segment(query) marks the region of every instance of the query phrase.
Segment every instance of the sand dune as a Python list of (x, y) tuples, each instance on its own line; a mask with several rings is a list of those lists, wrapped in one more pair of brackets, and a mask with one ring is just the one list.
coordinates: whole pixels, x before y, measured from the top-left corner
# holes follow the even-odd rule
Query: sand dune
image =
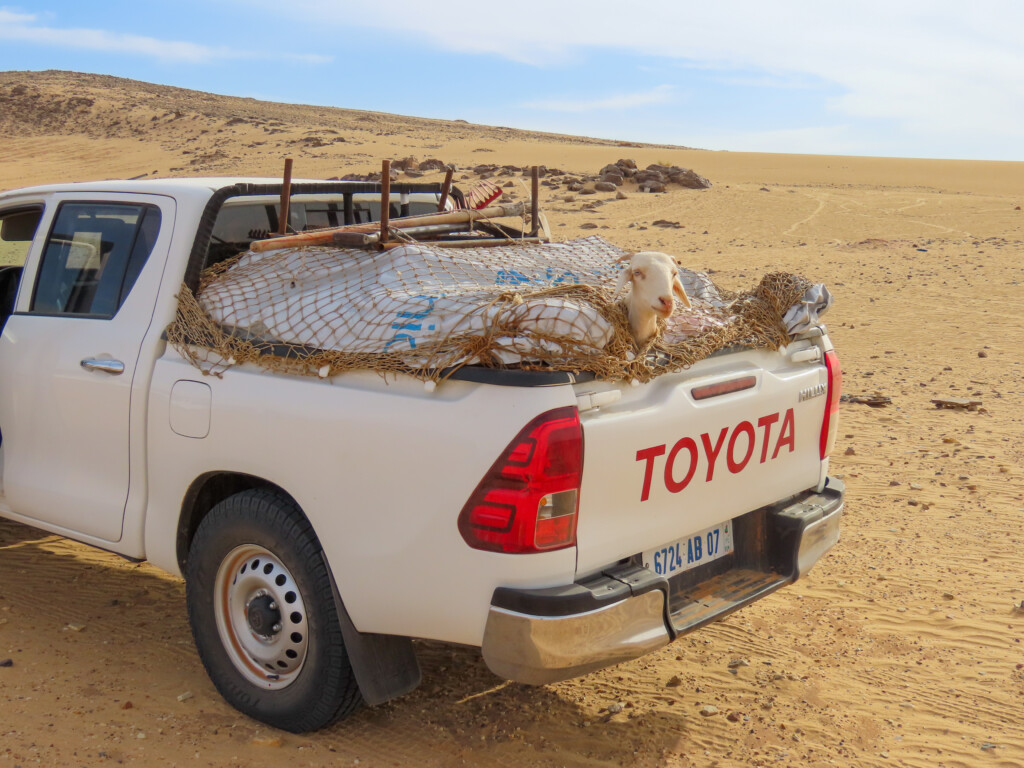
[[(783, 268), (828, 284), (837, 300), (827, 320), (843, 364), (846, 393), (889, 395), (890, 406), (844, 405), (833, 471), (845, 477), (849, 493), (842, 542), (799, 584), (643, 659), (566, 683), (533, 689), (496, 680), (472, 650), (421, 643), (424, 684), (408, 697), (359, 714), (324, 732), (302, 737), (271, 732), (231, 710), (212, 689), (191, 646), (181, 583), (152, 570), (16, 524), (0, 523), (0, 658), (14, 663), (0, 669), (0, 763), (63, 766), (126, 764), (278, 765), (555, 766), (1024, 766), (1024, 629), (1024, 506), (1024, 321), (1024, 164), (726, 153), (578, 138), (355, 111), (269, 104), (100, 77), (53, 73), (0, 73), (0, 189), (54, 181), (120, 177), (279, 173), (284, 156), (294, 156), (297, 176), (324, 177), (379, 170), (381, 158), (436, 157), (465, 169), (478, 164), (541, 164), (580, 175), (623, 157), (692, 168), (715, 183), (706, 192), (671, 188), (667, 194), (575, 195), (544, 187), (545, 207), (557, 237), (575, 236), (586, 223), (622, 247), (676, 252), (730, 288), (748, 287), (765, 271)], [(979, 411), (938, 410), (930, 401), (951, 395), (983, 401)], [(507, 177), (509, 194), (524, 194), (515, 177)], [(701, 717), (705, 703), (719, 714)], [(653, 226), (661, 218), (680, 227)]]

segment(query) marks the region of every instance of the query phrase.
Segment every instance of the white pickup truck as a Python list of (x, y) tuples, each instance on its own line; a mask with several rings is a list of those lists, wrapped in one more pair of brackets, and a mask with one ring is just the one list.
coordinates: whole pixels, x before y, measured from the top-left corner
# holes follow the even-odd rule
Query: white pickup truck
[[(219, 377), (205, 376), (165, 341), (183, 281), (194, 288), (201, 270), (276, 228), (281, 183), (266, 179), (179, 179), (80, 183), (0, 193), (0, 259), (0, 353), (0, 515), (136, 559), (145, 559), (186, 580), (189, 617), (200, 656), (221, 694), (242, 712), (285, 730), (322, 728), (364, 703), (376, 704), (410, 691), (421, 679), (412, 637), (478, 646), (489, 668), (504, 678), (534, 684), (558, 681), (646, 654), (795, 580), (837, 542), (845, 488), (826, 473), (837, 427), (841, 369), (823, 326), (811, 327), (778, 351), (731, 349), (641, 385), (561, 372), (464, 368), (432, 390), (414, 378), (356, 371), (318, 380), (240, 364)], [(374, 218), (375, 183), (298, 182), (292, 186), (291, 226), (295, 231)], [(439, 188), (395, 185), (396, 215), (436, 209)]]

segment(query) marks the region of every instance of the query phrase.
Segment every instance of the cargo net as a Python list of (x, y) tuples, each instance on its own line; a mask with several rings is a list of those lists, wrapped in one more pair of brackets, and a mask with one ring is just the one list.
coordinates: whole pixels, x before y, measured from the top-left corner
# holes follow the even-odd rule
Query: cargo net
[(177, 317), (168, 330), (169, 343), (203, 372), (218, 375), (235, 365), (251, 362), (270, 370), (324, 377), (357, 369), (406, 374), (437, 382), (463, 365), (593, 373), (605, 379), (646, 381), (663, 373), (681, 370), (725, 347), (778, 348), (790, 340), (785, 317), (811, 287), (805, 279), (782, 273), (769, 274), (752, 290), (736, 294), (718, 288), (706, 274), (682, 268), (678, 271), (693, 306), (689, 310), (678, 304), (674, 316), (659, 322), (660, 333), (643, 347), (634, 344), (622, 296), (614, 290), (627, 253), (597, 236), (561, 243), (521, 243), (487, 247), (453, 248), (426, 243), (405, 244), (382, 251), (332, 247), (309, 247), (246, 253), (204, 271), (197, 294), (182, 286)]

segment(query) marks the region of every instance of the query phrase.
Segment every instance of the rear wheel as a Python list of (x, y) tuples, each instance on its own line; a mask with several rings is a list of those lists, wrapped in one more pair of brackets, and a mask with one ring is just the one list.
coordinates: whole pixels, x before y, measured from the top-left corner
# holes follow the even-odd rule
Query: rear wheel
[(189, 618), (199, 655), (217, 689), (230, 704), (251, 717), (284, 730), (299, 732), (319, 729), (354, 711), (362, 700), (345, 648), (327, 569), (318, 540), (296, 504), (285, 495), (261, 489), (238, 493), (217, 504), (201, 523), (191, 545), (186, 571), (186, 588)]

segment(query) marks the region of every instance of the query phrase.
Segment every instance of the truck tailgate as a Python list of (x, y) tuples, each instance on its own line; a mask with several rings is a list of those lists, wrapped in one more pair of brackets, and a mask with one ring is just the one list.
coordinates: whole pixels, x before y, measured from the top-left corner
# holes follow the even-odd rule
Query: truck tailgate
[[(822, 474), (819, 444), (826, 401), (827, 371), (821, 362), (792, 362), (793, 348), (779, 352), (738, 351), (709, 358), (680, 373), (661, 376), (646, 384), (621, 388), (621, 398), (613, 404), (581, 412), (585, 458), (579, 505), (577, 575), (589, 575), (622, 559), (666, 545), (817, 485)], [(577, 384), (577, 396), (602, 388), (598, 385)]]

